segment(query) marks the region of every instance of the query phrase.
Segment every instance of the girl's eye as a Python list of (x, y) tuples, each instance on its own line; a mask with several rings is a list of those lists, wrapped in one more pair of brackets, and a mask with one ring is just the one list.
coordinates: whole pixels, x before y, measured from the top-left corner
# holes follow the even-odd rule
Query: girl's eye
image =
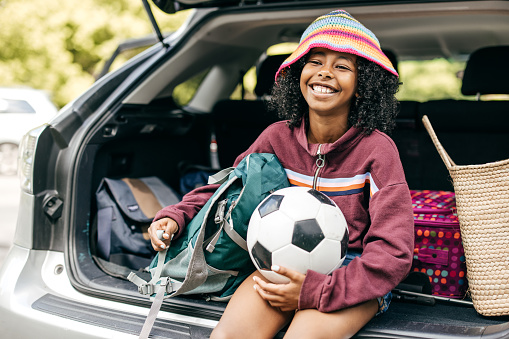
[(344, 70), (350, 70), (350, 68), (348, 66), (344, 65), (340, 65), (336, 66), (336, 68)]
[(311, 63), (316, 65), (320, 65), (321, 63), (317, 60), (308, 60), (308, 63)]

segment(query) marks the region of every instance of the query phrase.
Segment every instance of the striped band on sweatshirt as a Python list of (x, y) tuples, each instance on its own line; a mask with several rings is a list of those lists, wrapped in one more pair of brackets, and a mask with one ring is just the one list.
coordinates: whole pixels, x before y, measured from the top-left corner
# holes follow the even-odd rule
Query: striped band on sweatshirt
[[(372, 179), (370, 172), (366, 172), (366, 173), (344, 178), (326, 178), (318, 177), (317, 184), (317, 190), (329, 196), (338, 196), (349, 195), (363, 192), (368, 184), (371, 197), (379, 190), (378, 188)], [(308, 187), (312, 188), (314, 177), (312, 176), (304, 175), (288, 169), (285, 169), (289, 183), (293, 186)]]

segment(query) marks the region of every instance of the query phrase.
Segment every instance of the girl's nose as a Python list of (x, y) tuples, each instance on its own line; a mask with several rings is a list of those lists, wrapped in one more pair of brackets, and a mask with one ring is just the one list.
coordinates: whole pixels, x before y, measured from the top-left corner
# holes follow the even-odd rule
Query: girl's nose
[(333, 74), (327, 69), (321, 69), (318, 73), (319, 78), (320, 77), (327, 78), (333, 78)]

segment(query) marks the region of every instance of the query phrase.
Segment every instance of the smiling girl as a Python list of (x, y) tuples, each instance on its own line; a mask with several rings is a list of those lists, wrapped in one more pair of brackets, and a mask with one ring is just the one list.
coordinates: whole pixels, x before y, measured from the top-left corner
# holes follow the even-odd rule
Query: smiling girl
[[(376, 315), (387, 311), (391, 296), (390, 292), (407, 274), (411, 266), (413, 250), (413, 217), (410, 194), (395, 144), (387, 135), (394, 127), (397, 105), (395, 97), (399, 85), (397, 72), (382, 51), (375, 35), (345, 11), (339, 10), (317, 18), (305, 31), (295, 52), (282, 64), (277, 73), (271, 104), (285, 120), (269, 126), (246, 152), (237, 157), (236, 165), (249, 153), (272, 153), (278, 157), (292, 185), (312, 187), (328, 195), (342, 210), (349, 227), (349, 241), (347, 257), (342, 267), (327, 275), (308, 270), (305, 275), (282, 267), (273, 266), (272, 270), (289, 278), (290, 282), (286, 284), (269, 283), (257, 270), (238, 288), (210, 338), (273, 338), (283, 326), (289, 325), (284, 338), (340, 338), (351, 337)], [(203, 187), (187, 195), (180, 204), (168, 207), (158, 213), (150, 231), (153, 247), (159, 250), (163, 243), (155, 236), (155, 229), (163, 229), (169, 234), (182, 232), (177, 225), (185, 225), (213, 193), (214, 187)]]

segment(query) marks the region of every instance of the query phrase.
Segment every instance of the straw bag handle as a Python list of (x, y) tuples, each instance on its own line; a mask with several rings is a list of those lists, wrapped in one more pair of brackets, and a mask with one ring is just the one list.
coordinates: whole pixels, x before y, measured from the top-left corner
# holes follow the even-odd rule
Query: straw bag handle
[(424, 115), (422, 119), (422, 121), (435, 146), (438, 152), (446, 166), (449, 171), (453, 166), (457, 166), (454, 162), (450, 157), (439, 141), (429, 120), (427, 116), (428, 115)]

